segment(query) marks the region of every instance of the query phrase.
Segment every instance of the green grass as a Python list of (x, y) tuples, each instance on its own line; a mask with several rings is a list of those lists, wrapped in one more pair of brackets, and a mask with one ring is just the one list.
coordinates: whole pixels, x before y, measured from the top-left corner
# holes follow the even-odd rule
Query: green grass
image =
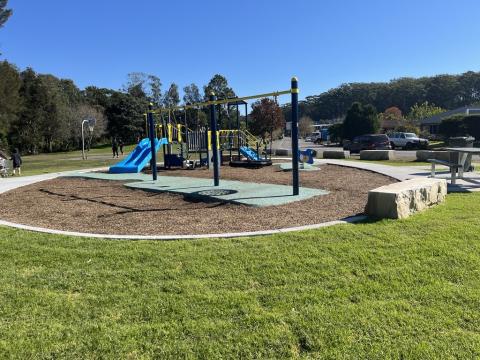
[(228, 358), (421, 359), (472, 359), (480, 357), (480, 194), (457, 194), (448, 196), (446, 204), (404, 220), (337, 226), (320, 230), (253, 238), (162, 242), (81, 239), (33, 233), (0, 227), (0, 358)]

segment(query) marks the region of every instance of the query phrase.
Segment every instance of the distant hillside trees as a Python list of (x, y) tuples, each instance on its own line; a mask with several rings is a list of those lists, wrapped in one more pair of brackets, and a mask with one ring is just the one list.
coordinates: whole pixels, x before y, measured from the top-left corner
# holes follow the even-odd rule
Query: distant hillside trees
[[(402, 78), (383, 83), (347, 83), (318, 95), (308, 96), (300, 105), (301, 114), (309, 116), (315, 121), (344, 118), (351, 105), (355, 102), (360, 102), (364, 104), (372, 104), (378, 111), (383, 112), (389, 107), (396, 106), (405, 114), (409, 113), (412, 107), (424, 104), (448, 110), (480, 102), (480, 72), (474, 72), (470, 71), (459, 75), (439, 75), (431, 77), (413, 78)], [(289, 104), (283, 107), (287, 122), (289, 118)]]

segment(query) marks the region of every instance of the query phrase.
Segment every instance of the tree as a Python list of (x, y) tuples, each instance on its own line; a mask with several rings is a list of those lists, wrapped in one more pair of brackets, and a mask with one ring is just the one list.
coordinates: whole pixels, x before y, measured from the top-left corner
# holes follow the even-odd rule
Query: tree
[(20, 75), (16, 67), (6, 61), (0, 62), (0, 148), (6, 148), (8, 145), (7, 140), (7, 136), (12, 123), (16, 120), (17, 116), (21, 109), (21, 100), (19, 92), (21, 85)]
[(455, 115), (445, 119), (443, 119), (439, 127), (439, 132), (447, 138), (451, 137), (460, 136), (472, 136), (476, 139), (480, 139), (480, 115), (463, 115)]
[(183, 100), (185, 104), (192, 104), (201, 102), (202, 100), (198, 86), (193, 83), (183, 88), (184, 93)]
[(15, 122), (11, 125), (9, 138), (12, 144), (20, 149), (20, 151), (27, 152), (34, 154), (37, 153), (42, 142), (41, 125), (45, 121), (46, 114), (44, 105), (47, 103), (47, 91), (41, 80), (31, 68), (28, 68), (20, 74), (22, 83), (19, 92), (23, 105), (21, 110)]
[(6, 9), (8, 1), (9, 0), (0, 0), (0, 27), (1, 29), (12, 14), (13, 13), (11, 9)]
[(379, 119), (381, 128), (385, 130), (396, 128), (402, 125), (403, 125), (404, 121), (403, 114), (402, 116), (402, 111), (397, 107), (388, 107), (383, 113), (379, 114)]
[(123, 86), (123, 90), (129, 94), (135, 97), (145, 99), (147, 96), (146, 84), (147, 80), (147, 74), (140, 72), (132, 72), (127, 75), (128, 80), (127, 83)]
[[(207, 114), (200, 109), (187, 109), (187, 119), (189, 128), (198, 128), (203, 127), (207, 125)], [(202, 102), (202, 97), (199, 90), (198, 86), (193, 83), (183, 88), (184, 93), (183, 100), (184, 104), (192, 104)]]
[(173, 107), (177, 106), (180, 102), (180, 98), (178, 89), (178, 85), (174, 83), (173, 82), (170, 86), (163, 99), (163, 105), (167, 108)]
[(312, 133), (314, 128), (314, 123), (312, 119), (308, 116), (302, 116), (299, 121), (298, 128), (299, 133), (301, 137), (304, 137)]
[(272, 134), (274, 130), (285, 127), (285, 120), (281, 109), (276, 102), (268, 98), (263, 98), (253, 104), (252, 103), (251, 121), (249, 121), (250, 130), (254, 134), (266, 139), (268, 134)]
[(105, 114), (108, 119), (108, 124), (107, 128), (110, 136), (120, 138), (127, 142), (132, 142), (136, 141), (138, 136), (140, 136), (145, 132), (144, 127), (144, 115), (145, 110), (148, 106), (147, 101), (125, 93), (116, 92), (111, 95), (109, 106), (105, 110)]
[(157, 107), (161, 107), (162, 103), (162, 84), (160, 80), (161, 79), (154, 75), (148, 75), (149, 84), (150, 88), (149, 95), (150, 101)]
[(343, 139), (343, 123), (337, 123), (332, 125), (328, 128), (328, 132), (330, 137), (330, 141), (335, 142), (341, 142)]
[(94, 106), (84, 103), (82, 103), (71, 109), (65, 118), (66, 121), (70, 130), (70, 137), (69, 142), (65, 145), (66, 149), (69, 149), (71, 144), (77, 148), (81, 146), (81, 125), (83, 120), (91, 118), (95, 118), (96, 122), (91, 138), (92, 144), (101, 139), (106, 135), (107, 127), (107, 120), (104, 114), (102, 106)]
[(445, 112), (446, 110), (440, 107), (435, 106), (433, 103), (427, 101), (420, 104), (416, 104), (411, 107), (409, 112), (407, 116), (407, 119), (417, 124), (423, 119), (430, 117), (437, 114)]
[(457, 115), (442, 120), (439, 126), (439, 133), (446, 137), (446, 138), (466, 135), (467, 130), (464, 123), (464, 115)]
[(223, 76), (219, 74), (215, 74), (206, 86), (204, 86), (204, 101), (208, 101), (211, 93), (214, 92), (218, 99), (224, 99), (234, 97), (236, 96), (235, 93), (231, 87), (229, 87), (227, 79)]
[(343, 125), (343, 134), (344, 138), (352, 141), (354, 137), (365, 134), (369, 134), (378, 132), (379, 128), (379, 122), (377, 112), (373, 106), (369, 104), (365, 106), (358, 102), (354, 102), (348, 111), (345, 119)]

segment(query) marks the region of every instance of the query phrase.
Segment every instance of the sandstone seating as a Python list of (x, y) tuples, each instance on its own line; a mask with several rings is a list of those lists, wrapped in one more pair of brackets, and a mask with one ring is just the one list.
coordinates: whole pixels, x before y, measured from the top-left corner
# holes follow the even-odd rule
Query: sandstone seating
[(291, 155), (291, 150), (287, 149), (275, 149), (274, 152), (275, 155), (278, 156), (287, 156)]
[(395, 158), (395, 151), (393, 150), (363, 150), (361, 151), (360, 152), (360, 160), (394, 160)]
[(349, 151), (337, 150), (324, 150), (322, 155), (324, 159), (345, 159), (350, 158), (350, 153)]
[(423, 150), (419, 150), (417, 151), (416, 152), (416, 160), (419, 161), (424, 161), (424, 162), (430, 159), (433, 159), (445, 161), (450, 161), (450, 156), (451, 156), (449, 151), (443, 151)]
[(365, 211), (367, 215), (377, 218), (383, 218), (400, 219), (405, 218), (416, 212), (421, 211), (438, 204), (444, 201), (447, 193), (447, 183), (445, 179), (420, 178), (417, 178), (391, 184), (369, 191), (367, 205)]

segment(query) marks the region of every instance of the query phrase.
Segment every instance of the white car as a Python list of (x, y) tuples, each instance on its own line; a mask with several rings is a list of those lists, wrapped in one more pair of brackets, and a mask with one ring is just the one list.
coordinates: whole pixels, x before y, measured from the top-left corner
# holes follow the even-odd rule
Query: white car
[(396, 132), (389, 135), (389, 139), (392, 149), (399, 148), (408, 149), (406, 150), (415, 149), (423, 149), (427, 148), (428, 144), (428, 140), (426, 139), (420, 138), (414, 133)]

